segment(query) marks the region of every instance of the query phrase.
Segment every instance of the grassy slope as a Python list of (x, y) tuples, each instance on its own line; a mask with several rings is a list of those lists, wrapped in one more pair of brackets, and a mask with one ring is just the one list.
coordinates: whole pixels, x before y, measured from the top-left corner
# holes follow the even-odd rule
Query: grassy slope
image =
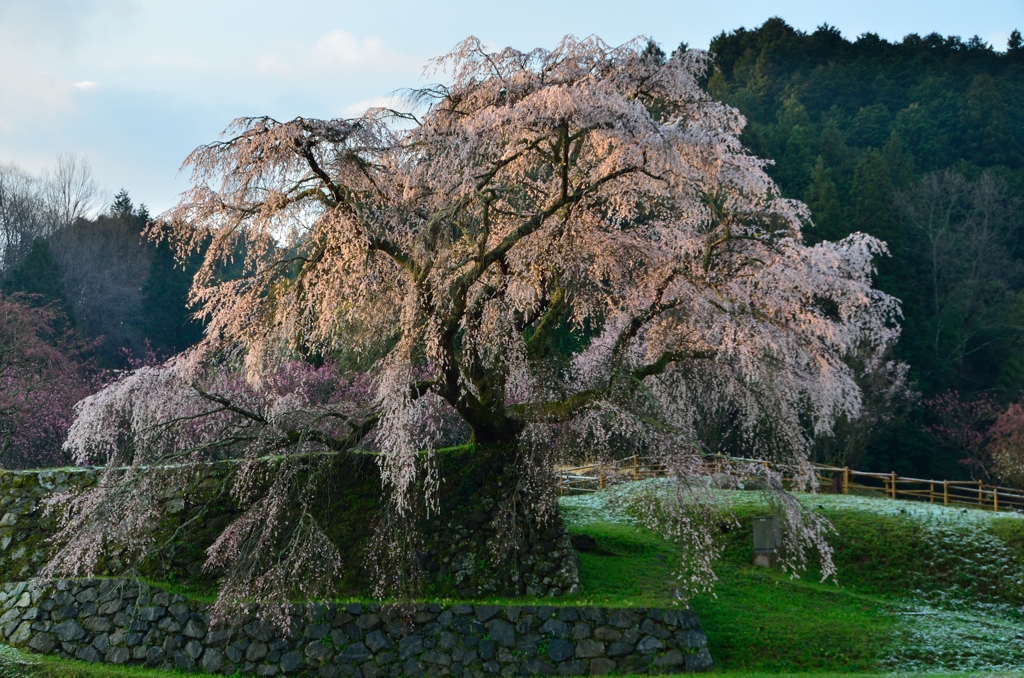
[[(755, 493), (735, 493), (736, 513), (740, 526), (727, 532), (725, 557), (716, 569), (720, 578), (713, 595), (702, 595), (691, 601), (707, 633), (718, 670), (757, 672), (802, 671), (844, 673), (888, 669), (922, 671), (950, 669), (1024, 670), (1024, 617), (1024, 521), (1015, 517), (853, 497), (806, 497), (808, 504), (828, 517), (838, 529), (832, 540), (839, 572), (838, 582), (820, 583), (814, 571), (797, 580), (781, 573), (752, 566), (752, 517), (766, 513)], [(569, 500), (566, 512), (573, 530), (596, 537), (599, 552), (582, 555), (583, 598), (607, 604), (668, 604), (671, 600), (668, 573), (672, 547), (653, 534), (621, 523), (621, 516), (596, 497)]]
[[(884, 601), (847, 592), (833, 585), (794, 580), (764, 569), (749, 567), (727, 552), (727, 560), (718, 569), (720, 579), (713, 595), (701, 596), (692, 603), (708, 636), (716, 663), (722, 669), (776, 671), (839, 669), (847, 671), (863, 671), (877, 668), (877, 639), (892, 631), (893, 619), (884, 613)], [(583, 598), (596, 604), (652, 606), (672, 604), (671, 546), (650, 532), (621, 524), (596, 523), (575, 528), (597, 539), (599, 551), (581, 555)]]

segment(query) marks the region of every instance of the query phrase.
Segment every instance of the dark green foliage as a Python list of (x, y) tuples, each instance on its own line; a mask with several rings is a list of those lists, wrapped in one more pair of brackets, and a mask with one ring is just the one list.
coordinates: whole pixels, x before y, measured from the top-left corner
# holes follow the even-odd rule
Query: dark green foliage
[[(912, 377), (926, 398), (952, 387), (966, 392), (993, 391), (1005, 401), (1016, 400), (1024, 386), (1024, 323), (1016, 322), (1023, 279), (1015, 272), (1024, 255), (1020, 236), (1024, 215), (1016, 198), (1024, 188), (1024, 50), (1019, 30), (1012, 33), (1005, 52), (997, 52), (978, 38), (912, 34), (892, 44), (869, 32), (851, 41), (826, 24), (809, 34), (794, 29), (777, 17), (756, 28), (723, 33), (711, 41), (716, 65), (707, 82), (710, 93), (739, 108), (749, 121), (743, 139), (755, 154), (776, 160), (769, 170), (785, 195), (807, 202), (815, 225), (804, 233), (810, 242), (839, 239), (857, 230), (885, 239), (893, 256), (878, 262), (878, 286), (904, 301), (905, 329), (894, 356), (911, 363)], [(965, 244), (953, 248), (980, 261), (1006, 258), (1001, 274), (971, 277), (966, 267), (942, 266), (947, 329), (935, 325), (935, 285), (923, 254), (928, 244), (922, 232), (909, 224), (897, 194), (912, 195), (926, 174), (947, 168), (961, 174), (973, 187), (986, 172), (1002, 181), (1005, 208), (993, 256), (973, 254)], [(921, 457), (906, 466), (929, 441), (913, 430), (919, 423), (905, 422), (900, 437), (888, 433), (871, 445), (864, 465), (888, 469), (895, 459), (910, 474), (946, 467), (955, 476), (963, 472), (952, 460)]]
[(122, 188), (115, 196), (114, 200), (109, 208), (109, 212), (110, 216), (117, 219), (137, 221), (143, 227), (150, 219), (149, 211), (145, 204), (141, 204), (136, 209), (126, 189)]
[(164, 355), (179, 352), (199, 342), (202, 338), (203, 324), (193, 318), (187, 303), (187, 297), (194, 276), (201, 262), (201, 253), (195, 253), (184, 262), (177, 262), (170, 243), (165, 239), (158, 243), (151, 258), (148, 276), (142, 288), (141, 313), (139, 323), (141, 331), (157, 354)]
[(6, 292), (38, 295), (34, 301), (37, 305), (45, 305), (56, 302), (65, 310), (67, 306), (67, 295), (58, 264), (54, 258), (48, 241), (43, 238), (36, 238), (30, 251), (14, 271), (4, 286)]
[(29, 301), (32, 305), (43, 306), (54, 304), (60, 312), (60, 317), (54, 328), (58, 333), (74, 322), (71, 308), (68, 302), (66, 291), (59, 267), (53, 255), (48, 241), (43, 238), (36, 238), (29, 252), (4, 284), (4, 290), (9, 293), (21, 293), (34, 296), (29, 297)]
[[(973, 40), (965, 43), (956, 37), (908, 35), (902, 43), (889, 43), (869, 33), (851, 43), (826, 24), (810, 35), (796, 31), (776, 17), (755, 30), (742, 29), (716, 37), (711, 44), (718, 72), (709, 79), (711, 93), (739, 107), (751, 122), (745, 138), (756, 154), (776, 159), (775, 173), (789, 194), (801, 197), (785, 180), (812, 169), (823, 148), (812, 154), (790, 152), (790, 142), (805, 146), (805, 136), (813, 132), (823, 145), (834, 146), (836, 130), (843, 144), (852, 150), (882, 147), (896, 130), (923, 172), (947, 166), (964, 159), (983, 167), (1002, 165), (1020, 168), (1023, 119), (1018, 105), (1024, 90), (1013, 52), (999, 54)], [(825, 152), (826, 166), (835, 168), (843, 160)], [(831, 125), (834, 129), (829, 140), (819, 137)], [(792, 136), (796, 126), (809, 128)], [(789, 166), (796, 160), (802, 168)]]
[(805, 200), (813, 215), (815, 228), (807, 234), (810, 241), (834, 239), (834, 234), (839, 232), (843, 226), (842, 211), (842, 206), (840, 202), (834, 177), (835, 171), (826, 167), (823, 156), (819, 156), (811, 172), (810, 183)]

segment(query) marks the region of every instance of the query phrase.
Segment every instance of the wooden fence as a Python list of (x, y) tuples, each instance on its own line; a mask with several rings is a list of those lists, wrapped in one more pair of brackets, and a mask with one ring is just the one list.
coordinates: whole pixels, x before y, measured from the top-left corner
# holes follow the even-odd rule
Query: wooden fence
[[(971, 506), (995, 511), (1008, 510), (1024, 511), (1024, 490), (986, 484), (982, 481), (959, 481), (919, 479), (899, 476), (895, 473), (876, 473), (857, 471), (844, 467), (813, 464), (821, 488), (824, 492), (867, 494), (880, 491), (887, 498), (926, 501), (934, 504)], [(664, 467), (654, 458), (634, 456), (619, 460), (572, 467), (557, 467), (559, 494), (576, 494), (596, 491), (612, 485), (667, 475)], [(760, 460), (737, 458), (715, 455), (708, 458), (711, 467), (723, 472), (726, 466), (757, 464), (772, 468), (786, 477), (795, 477), (796, 468)]]
[(902, 477), (893, 472), (887, 474), (856, 471), (845, 468), (814, 465), (821, 480), (830, 480), (834, 486), (839, 485), (843, 493), (855, 492), (860, 493), (880, 492), (891, 499), (907, 499), (947, 505), (962, 505), (994, 510), (1024, 510), (1024, 490), (986, 484), (983, 480), (967, 481), (937, 480)]
[(597, 491), (611, 485), (655, 477), (663, 477), (667, 474), (662, 466), (647, 458), (634, 455), (621, 460), (595, 463), (576, 467), (557, 467), (559, 494), (575, 494)]

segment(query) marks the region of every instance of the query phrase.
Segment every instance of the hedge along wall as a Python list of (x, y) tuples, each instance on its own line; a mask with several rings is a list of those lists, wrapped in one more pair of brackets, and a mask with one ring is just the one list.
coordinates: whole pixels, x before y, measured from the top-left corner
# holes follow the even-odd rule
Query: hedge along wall
[(311, 604), (295, 607), (283, 633), (251, 616), (230, 627), (211, 628), (207, 605), (124, 580), (59, 581), (44, 587), (7, 583), (0, 593), (0, 639), (16, 647), (90, 661), (203, 671), (207, 673), (338, 677), (429, 676), (598, 675), (609, 673), (668, 673), (705, 671), (712, 665), (705, 638), (691, 609), (614, 609), (583, 607), (416, 604), (415, 609), (368, 604)]
[[(558, 515), (543, 525), (521, 499), (516, 475), (498, 454), (467, 447), (438, 452), (437, 459), (441, 483), (439, 513), (421, 521), (422, 542), (419, 560), (425, 575), (424, 592), (432, 596), (470, 598), (485, 596), (558, 596), (579, 590), (578, 560)], [(35, 575), (48, 556), (47, 538), (55, 532), (55, 518), (43, 516), (41, 501), (52, 492), (90, 486), (96, 482), (97, 469), (71, 468), (29, 471), (0, 471), (0, 581), (25, 581)], [(185, 534), (144, 566), (141, 572), (151, 580), (180, 582), (198, 590), (214, 591), (218, 573), (202, 571), (206, 549), (238, 511), (222, 491), (233, 464), (211, 464), (203, 477), (184, 494), (171, 493), (154, 498), (163, 505), (165, 519), (158, 529), (168, 534), (206, 508), (204, 517), (190, 524)], [(381, 483), (378, 468), (371, 455), (355, 454), (334, 457), (331, 475), (324, 481), (321, 523), (346, 559), (338, 592), (342, 595), (366, 595), (369, 591), (369, 575), (364, 566), (364, 549), (374, 529), (374, 515), (380, 511)], [(495, 559), (492, 546), (496, 536), (495, 523), (509, 505), (517, 512), (522, 540), (504, 561)], [(115, 549), (103, 563), (99, 573), (113, 577), (124, 570)]]

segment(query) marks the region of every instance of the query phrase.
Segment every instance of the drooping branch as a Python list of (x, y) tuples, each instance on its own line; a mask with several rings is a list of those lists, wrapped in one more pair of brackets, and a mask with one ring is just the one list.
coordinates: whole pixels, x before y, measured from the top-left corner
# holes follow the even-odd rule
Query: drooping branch
[(537, 322), (533, 332), (527, 342), (527, 349), (531, 357), (536, 360), (540, 360), (546, 358), (551, 348), (551, 341), (555, 331), (568, 311), (569, 303), (562, 288), (556, 286), (551, 292), (547, 301), (546, 309)]
[[(380, 413), (376, 412), (356, 422), (343, 418), (350, 429), (349, 434), (343, 438), (335, 437), (315, 428), (299, 429), (284, 427), (278, 424), (274, 427), (281, 431), (281, 447), (294, 446), (304, 442), (312, 442), (322, 445), (328, 449), (337, 452), (350, 451), (369, 434), (380, 421)], [(272, 425), (263, 415), (241, 406), (229, 398), (209, 392), (196, 383), (191, 386), (200, 397), (223, 406), (223, 410), (233, 412), (254, 423), (268, 427)], [(417, 397), (428, 392), (433, 382), (422, 382), (413, 388)], [(206, 417), (217, 413), (217, 411), (203, 412), (195, 418)], [(337, 414), (329, 413), (325, 416), (338, 417)]]
[(225, 409), (240, 415), (245, 418), (254, 422), (265, 425), (270, 424), (263, 415), (240, 406), (223, 396), (207, 392), (204, 388), (197, 384), (193, 383), (192, 387), (200, 397), (219, 404)]
[[(618, 400), (611, 382), (604, 388), (579, 391), (559, 400), (519, 404), (508, 407), (510, 416), (523, 422), (552, 424), (569, 421), (583, 411), (605, 400)], [(646, 378), (664, 373), (674, 363), (699, 359), (711, 359), (716, 354), (712, 351), (665, 351), (655, 361), (640, 366), (629, 373), (629, 392), (635, 391)]]

